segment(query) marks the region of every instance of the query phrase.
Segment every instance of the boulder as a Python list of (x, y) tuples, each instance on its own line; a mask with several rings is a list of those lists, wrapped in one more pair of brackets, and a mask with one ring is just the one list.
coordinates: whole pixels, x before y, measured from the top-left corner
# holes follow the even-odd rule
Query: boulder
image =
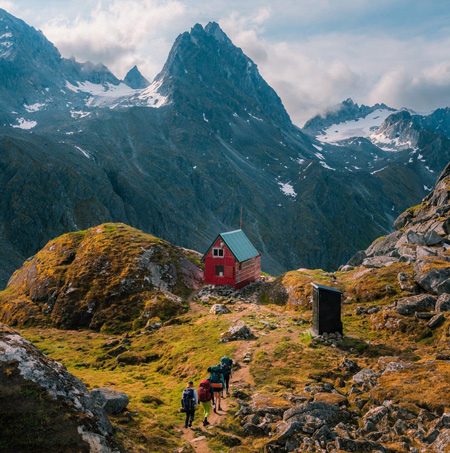
[(339, 269), (339, 271), (344, 272), (348, 272), (354, 270), (354, 267), (350, 265), (346, 264), (348, 265), (341, 266)]
[(443, 314), (441, 313), (439, 313), (432, 317), (428, 324), (427, 324), (429, 328), (435, 328), (439, 326), (444, 320), (445, 318)]
[(415, 244), (419, 245), (424, 246), (426, 245), (425, 238), (421, 235), (411, 230), (410, 230), (406, 232), (406, 238), (408, 243), (411, 244)]
[[(96, 445), (96, 451), (107, 453), (120, 450), (113, 438), (113, 428), (104, 410), (96, 405), (88, 390), (82, 382), (67, 371), (64, 366), (43, 354), (34, 346), (17, 332), (0, 323), (0, 367), (1, 433), (0, 445), (6, 445), (8, 451), (30, 451), (30, 445), (33, 451), (87, 451), (89, 445)], [(25, 439), (32, 443), (24, 444)], [(34, 438), (30, 439), (31, 431)]]
[(400, 230), (390, 234), (382, 238), (375, 240), (365, 252), (367, 257), (380, 256), (386, 256), (396, 248), (397, 243), (403, 234)]
[(211, 307), (210, 312), (210, 314), (219, 315), (228, 314), (232, 312), (224, 305), (222, 304), (215, 304)]
[(364, 415), (363, 420), (365, 422), (370, 422), (376, 425), (379, 423), (388, 412), (387, 408), (384, 406), (379, 406), (371, 409)]
[(369, 268), (379, 268), (383, 267), (388, 266), (399, 261), (399, 259), (394, 257), (384, 256), (372, 256), (374, 257), (365, 258), (363, 262), (362, 261), (362, 266)]
[(296, 421), (291, 421), (287, 422), (282, 420), (277, 426), (276, 430), (277, 442), (281, 445), (285, 444), (288, 438), (292, 437), (295, 434), (301, 432), (302, 428), (302, 424)]
[(415, 262), (414, 267), (414, 276), (417, 283), (428, 292), (437, 293), (438, 286), (446, 280), (450, 278), (450, 258), (446, 256), (440, 256), (435, 258), (433, 257), (424, 258)]
[(438, 297), (438, 299), (436, 303), (435, 309), (437, 312), (441, 312), (450, 311), (450, 294), (446, 293), (444, 293)]
[(401, 272), (398, 275), (398, 279), (400, 287), (403, 291), (411, 292), (415, 292), (417, 287), (415, 282), (411, 275)]
[(227, 331), (223, 332), (220, 336), (220, 342), (226, 342), (242, 340), (247, 340), (254, 339), (255, 337), (249, 326), (245, 324), (239, 324), (229, 328)]
[(97, 406), (103, 408), (107, 413), (112, 414), (119, 414), (125, 409), (129, 402), (129, 399), (125, 393), (111, 389), (107, 387), (102, 387), (91, 391), (91, 396), (95, 402)]
[(405, 227), (406, 224), (413, 218), (413, 214), (409, 209), (398, 216), (394, 223), (394, 227), (396, 230), (400, 230)]
[(356, 384), (362, 384), (371, 380), (373, 380), (377, 378), (377, 374), (374, 370), (368, 369), (363, 369), (357, 373), (353, 376), (353, 382)]
[(431, 246), (436, 245), (442, 243), (445, 239), (441, 236), (436, 232), (436, 231), (432, 230), (426, 233), (424, 237), (426, 245)]
[(442, 296), (441, 295), (446, 293), (450, 293), (450, 279), (445, 280), (437, 286), (437, 292), (438, 296)]
[(245, 423), (242, 429), (244, 438), (245, 437), (264, 437), (265, 434), (263, 429), (256, 425), (251, 423)]
[(436, 302), (436, 297), (426, 294), (422, 294), (401, 299), (397, 302), (395, 309), (399, 314), (406, 316), (414, 314), (414, 312), (419, 311), (423, 311), (429, 309), (434, 309)]
[(261, 416), (265, 416), (266, 414), (270, 414), (281, 417), (285, 411), (291, 407), (291, 404), (283, 398), (274, 395), (259, 393), (253, 395), (251, 406), (253, 412)]
[(363, 261), (367, 256), (365, 252), (365, 251), (360, 250), (362, 251), (355, 252), (357, 253), (347, 262), (347, 265), (356, 267), (361, 265), (363, 262)]
[(427, 247), (419, 246), (418, 246), (416, 250), (416, 258), (419, 259), (429, 256), (436, 256), (437, 254), (438, 253), (434, 250)]
[(448, 452), (450, 451), (450, 429), (446, 429), (440, 433), (436, 439), (432, 444), (432, 451), (439, 453), (443, 453)]
[(322, 402), (308, 402), (294, 407), (286, 411), (283, 415), (283, 419), (286, 421), (297, 421), (303, 425), (312, 424), (316, 424), (315, 428), (319, 428), (323, 424), (333, 427), (339, 423), (349, 421), (351, 415), (347, 412), (334, 405)]
[(375, 451), (380, 452), (384, 452), (386, 451), (381, 444), (363, 440), (353, 440), (351, 439), (338, 437), (335, 441), (336, 443), (336, 447), (339, 451), (354, 452), (373, 452)]

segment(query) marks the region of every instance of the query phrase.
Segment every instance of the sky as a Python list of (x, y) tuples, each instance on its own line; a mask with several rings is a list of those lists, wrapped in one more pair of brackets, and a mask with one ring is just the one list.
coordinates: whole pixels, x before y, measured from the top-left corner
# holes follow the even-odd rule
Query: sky
[(261, 74), (280, 96), (294, 123), (301, 127), (311, 117), (333, 108), (347, 98), (368, 105), (383, 103), (395, 108), (407, 107), (422, 113), (429, 113), (439, 107), (450, 106), (450, 2), (446, 0), (286, 0), (269, 1), (263, 0), (66, 0), (0, 0), (0, 7), (43, 32), (56, 46), (63, 56), (105, 64), (118, 78), (123, 78), (128, 70), (136, 64), (145, 77), (151, 81), (162, 68), (173, 43), (179, 34), (190, 29), (197, 23), (204, 25), (215, 20), (235, 44), (242, 49), (257, 65)]

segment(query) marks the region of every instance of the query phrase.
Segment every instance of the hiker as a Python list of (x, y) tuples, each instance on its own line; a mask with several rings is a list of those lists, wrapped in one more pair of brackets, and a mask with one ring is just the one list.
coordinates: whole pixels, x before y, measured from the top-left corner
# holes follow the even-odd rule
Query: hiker
[(216, 404), (214, 406), (214, 412), (217, 413), (217, 409), (222, 410), (220, 405), (221, 401), (221, 396), (223, 389), (225, 385), (223, 373), (220, 364), (208, 368), (207, 371), (210, 372), (210, 376), (209, 380), (214, 390), (214, 399)]
[(193, 381), (189, 381), (186, 388), (183, 392), (181, 402), (182, 407), (186, 413), (185, 422), (185, 428), (191, 427), (194, 419), (195, 412), (195, 408), (198, 404), (198, 400), (197, 391), (193, 387)]
[(207, 419), (210, 413), (211, 407), (211, 400), (214, 404), (214, 391), (209, 380), (205, 379), (200, 382), (199, 387), (198, 395), (198, 399), (203, 410), (203, 417), (204, 415), (203, 426), (206, 426), (210, 424)]
[(221, 358), (221, 367), (223, 371), (224, 380), (225, 384), (226, 394), (229, 395), (229, 383), (232, 372), (232, 368), (233, 360), (231, 359), (226, 356), (225, 356)]

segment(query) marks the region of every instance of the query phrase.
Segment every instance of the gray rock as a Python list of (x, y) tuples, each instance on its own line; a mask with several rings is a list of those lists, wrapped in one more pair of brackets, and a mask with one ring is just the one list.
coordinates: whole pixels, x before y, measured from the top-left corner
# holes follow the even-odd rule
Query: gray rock
[(105, 387), (91, 390), (91, 396), (95, 402), (97, 406), (103, 408), (107, 413), (112, 414), (119, 414), (125, 409), (129, 402), (127, 395), (123, 392), (118, 391)]
[(215, 304), (211, 307), (210, 312), (211, 314), (220, 315), (231, 313), (231, 312), (225, 305), (221, 304)]
[(414, 312), (418, 311), (422, 311), (430, 308), (434, 309), (436, 302), (436, 297), (426, 294), (422, 294), (401, 299), (397, 302), (395, 309), (399, 314), (406, 316), (414, 314)]
[(432, 427), (435, 429), (450, 428), (450, 413), (444, 413), (441, 417), (433, 422)]
[(411, 211), (405, 211), (395, 220), (394, 225), (394, 229), (398, 230), (402, 229), (413, 217), (413, 215)]
[(220, 342), (228, 342), (232, 341), (245, 340), (254, 339), (255, 337), (249, 326), (245, 324), (238, 324), (238, 325), (230, 327), (227, 331), (223, 332), (220, 336)]
[(436, 303), (435, 309), (437, 312), (441, 312), (450, 311), (450, 294), (446, 293), (444, 293), (438, 297), (438, 299)]
[(442, 265), (434, 266), (432, 261), (425, 259), (417, 260), (414, 265), (414, 276), (417, 283), (428, 292), (437, 293), (437, 289), (441, 283), (450, 278), (450, 258), (445, 256), (439, 256), (438, 258), (440, 262), (447, 261), (448, 265), (444, 267)]
[(361, 250), (357, 252), (356, 253), (347, 263), (347, 265), (356, 267), (361, 265), (363, 261), (367, 256), (365, 252)]
[(437, 314), (436, 314), (427, 324), (429, 328), (435, 328), (439, 326), (444, 320), (445, 318), (443, 314), (441, 313)]
[(374, 424), (375, 425), (377, 425), (388, 412), (388, 411), (385, 406), (379, 406), (369, 410), (364, 416), (363, 418), (364, 422), (370, 422)]
[(296, 421), (283, 421), (278, 424), (276, 429), (277, 441), (281, 446), (286, 443), (287, 439), (298, 433), (302, 430), (303, 425)]
[(384, 256), (388, 255), (391, 251), (395, 250), (397, 243), (404, 233), (397, 231), (381, 239), (374, 241), (371, 245), (365, 252), (367, 257), (380, 256)]
[(437, 252), (436, 251), (429, 248), (428, 247), (418, 246), (416, 250), (416, 259), (420, 259), (429, 256), (436, 256), (437, 254)]
[(388, 266), (394, 263), (399, 262), (399, 259), (394, 257), (384, 256), (375, 256), (364, 259), (362, 266), (369, 268), (379, 268), (383, 267)]
[(244, 438), (245, 437), (263, 437), (265, 434), (263, 429), (256, 425), (251, 423), (245, 423), (242, 429)]
[(336, 449), (341, 450), (348, 452), (373, 452), (375, 451), (384, 452), (386, 451), (381, 444), (368, 441), (356, 440), (338, 437), (335, 442), (336, 442)]
[(408, 243), (411, 244), (415, 244), (419, 245), (424, 246), (426, 245), (425, 238), (421, 235), (413, 231), (410, 230), (406, 232), (406, 238)]
[(434, 452), (441, 453), (449, 452), (450, 450), (450, 429), (446, 429), (440, 433), (432, 445), (432, 448)]
[(416, 288), (416, 286), (415, 282), (410, 275), (406, 274), (407, 273), (400, 272), (398, 275), (398, 279), (400, 287), (403, 291), (414, 292), (415, 292)]
[[(44, 402), (46, 393), (50, 398), (45, 404), (50, 405), (52, 400), (55, 402), (54, 412), (65, 413), (65, 417), (69, 417), (78, 424), (78, 432), (80, 440), (97, 445), (97, 451), (107, 452), (119, 451), (112, 437), (113, 433), (113, 428), (104, 410), (96, 405), (88, 390), (82, 382), (67, 371), (63, 365), (44, 355), (34, 346), (17, 332), (0, 323), (0, 367), (7, 365), (12, 377), (15, 373), (24, 382), (41, 389)], [(41, 420), (39, 428), (36, 425), (36, 434), (43, 435), (48, 435), (53, 420), (49, 420), (47, 425), (45, 420)], [(12, 428), (9, 424), (9, 419), (5, 416), (2, 420), (2, 441), (9, 441), (6, 432)], [(15, 389), (9, 386), (8, 379), (3, 379), (2, 384), (10, 393), (10, 398), (14, 398)], [(65, 446), (58, 444), (56, 440), (53, 446), (54, 451), (65, 451)], [(58, 429), (70, 429), (70, 426), (58, 426)], [(14, 432), (18, 432), (14, 426)], [(66, 408), (62, 408), (63, 403)]]
[(362, 384), (370, 380), (376, 379), (377, 378), (377, 374), (374, 370), (368, 369), (363, 369), (357, 373), (353, 376), (353, 382), (356, 384)]
[(424, 238), (426, 243), (426, 245), (431, 246), (439, 244), (443, 242), (444, 238), (437, 233), (436, 231), (432, 230), (426, 233)]
[(348, 265), (341, 266), (339, 270), (343, 272), (346, 272), (354, 270), (354, 267), (350, 265), (346, 264)]
[(341, 409), (337, 406), (322, 402), (308, 402), (294, 407), (284, 412), (283, 417), (284, 421), (297, 421), (304, 425), (315, 425), (316, 427), (320, 427), (318, 421), (322, 424), (327, 424), (330, 428), (341, 422), (345, 422), (349, 420), (350, 416), (348, 412)]
[(351, 360), (347, 358), (343, 358), (339, 365), (339, 368), (344, 369), (351, 372), (356, 372), (360, 370), (360, 368), (358, 364), (354, 361)]
[(441, 295), (446, 293), (450, 293), (450, 279), (445, 280), (437, 286), (437, 292), (438, 296), (442, 296)]

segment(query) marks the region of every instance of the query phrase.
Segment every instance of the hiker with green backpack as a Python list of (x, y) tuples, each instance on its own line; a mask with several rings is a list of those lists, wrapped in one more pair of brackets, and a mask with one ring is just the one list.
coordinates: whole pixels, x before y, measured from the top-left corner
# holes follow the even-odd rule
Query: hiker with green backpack
[(221, 395), (223, 391), (225, 384), (223, 373), (220, 364), (210, 367), (206, 370), (211, 373), (210, 374), (209, 380), (214, 390), (214, 398), (216, 402), (214, 409), (214, 412), (217, 413), (217, 409), (222, 410), (220, 405), (221, 401)]
[(221, 366), (224, 378), (224, 382), (225, 384), (224, 388), (226, 389), (226, 394), (229, 395), (229, 383), (232, 372), (232, 368), (233, 360), (229, 358), (225, 356), (221, 358)]

